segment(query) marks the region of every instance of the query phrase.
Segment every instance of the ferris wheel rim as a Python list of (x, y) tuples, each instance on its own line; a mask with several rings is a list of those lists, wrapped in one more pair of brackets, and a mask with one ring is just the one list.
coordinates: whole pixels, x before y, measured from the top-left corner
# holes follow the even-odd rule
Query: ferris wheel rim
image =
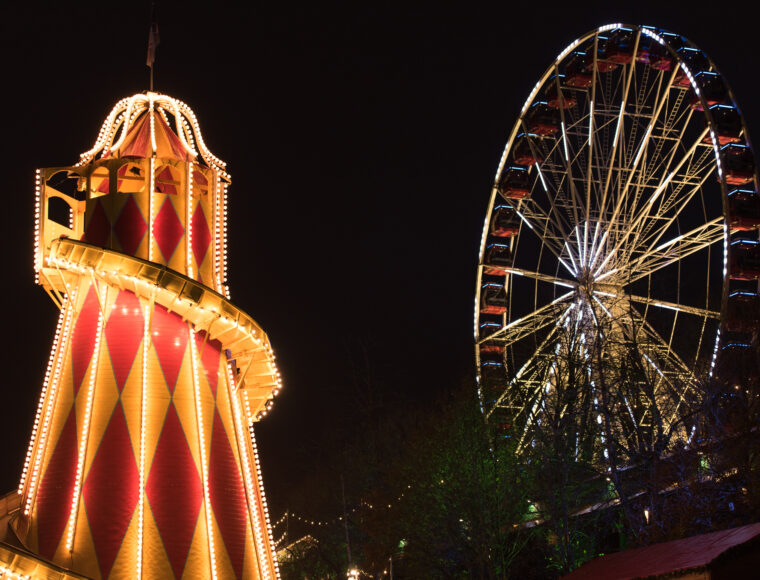
[[(559, 54), (551, 66), (547, 68), (529, 94), (511, 131), (497, 170), (495, 184), (492, 190), (480, 245), (475, 308), (475, 323), (476, 363), (478, 371), (478, 382), (482, 408), (487, 418), (490, 414), (483, 400), (481, 385), (481, 345), (494, 336), (479, 337), (478, 326), (480, 318), (481, 291), (484, 273), (484, 256), (489, 233), (489, 227), (494, 211), (494, 205), (499, 199), (498, 186), (506, 167), (507, 161), (521, 129), (526, 133), (525, 120), (526, 113), (536, 101), (552, 74), (559, 75), (559, 66), (573, 51), (594, 37), (594, 51), (600, 33), (622, 29), (631, 29), (636, 37), (636, 46), (643, 35), (660, 44), (674, 61), (673, 74), (682, 69), (688, 79), (690, 88), (699, 98), (706, 125), (704, 132), (695, 142), (697, 147), (700, 141), (709, 138), (713, 149), (712, 161), (717, 169), (722, 199), (722, 210), (719, 217), (703, 227), (710, 228), (709, 247), (719, 240), (723, 240), (723, 270), (720, 312), (692, 307), (685, 308), (681, 305), (681, 309), (697, 316), (722, 320), (726, 309), (726, 299), (728, 288), (728, 279), (726, 273), (730, 241), (729, 236), (727, 205), (728, 184), (721, 166), (721, 157), (715, 122), (708, 104), (687, 64), (670, 44), (663, 39), (662, 35), (673, 34), (664, 30), (641, 26), (615, 23), (599, 27), (574, 40)], [(574, 263), (568, 265), (558, 254), (556, 258), (570, 276), (560, 277), (555, 273), (554, 283), (571, 289), (554, 300), (552, 304), (568, 300), (578, 288), (578, 281), (573, 279)], [(743, 140), (747, 148), (752, 149), (746, 125), (728, 84), (723, 77), (727, 92), (727, 100), (736, 110), (739, 115)], [(661, 300), (637, 296), (632, 298), (644, 303), (647, 310), (651, 306), (676, 309), (680, 305)], [(505, 276), (511, 281), (515, 275), (533, 275), (537, 288), (540, 276), (546, 278), (546, 274), (538, 272), (529, 273), (519, 268), (504, 268)], [(520, 232), (516, 237), (515, 245), (519, 244), (525, 225), (531, 226), (518, 209), (514, 210), (520, 217)], [(712, 366), (714, 366), (720, 335), (720, 324), (715, 335)], [(503, 331), (519, 325), (520, 320), (505, 320)], [(717, 73), (718, 69), (705, 53), (700, 50), (707, 60), (709, 70)], [(678, 35), (687, 47), (697, 48), (693, 43)], [(594, 75), (598, 74), (597, 69), (597, 56), (594, 52)], [(594, 116), (592, 99), (589, 117), (592, 124)], [(540, 167), (541, 163), (536, 163), (537, 171), (543, 182)], [(510, 384), (519, 378), (521, 371), (517, 371)], [(543, 308), (535, 308), (531, 315), (540, 313)], [(574, 262), (572, 254), (568, 249), (569, 262)], [(621, 119), (625, 108), (625, 101), (620, 113)], [(590, 125), (589, 132), (590, 143), (592, 130)], [(635, 64), (630, 67), (632, 75)], [(511, 306), (512, 292), (509, 293)], [(696, 232), (694, 237), (704, 232)], [(755, 173), (754, 182), (758, 181)], [(542, 243), (541, 252), (545, 249)], [(523, 202), (519, 200), (520, 208)]]

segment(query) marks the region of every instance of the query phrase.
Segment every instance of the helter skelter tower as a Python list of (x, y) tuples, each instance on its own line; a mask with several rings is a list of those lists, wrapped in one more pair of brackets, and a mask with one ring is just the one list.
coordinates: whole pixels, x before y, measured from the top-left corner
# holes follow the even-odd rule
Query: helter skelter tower
[(275, 578), (278, 574), (252, 423), (266, 413), (281, 384), (268, 338), (252, 318), (230, 303), (226, 280), (226, 196), (230, 180), (223, 163), (205, 147), (194, 112), (183, 102), (150, 91), (120, 100), (106, 118), (95, 145), (73, 166), (37, 170), (36, 196), (35, 267), (37, 280), (60, 306), (61, 312), (20, 484), (21, 510), (11, 525), (19, 541), (29, 550), (65, 568), (96, 578)]

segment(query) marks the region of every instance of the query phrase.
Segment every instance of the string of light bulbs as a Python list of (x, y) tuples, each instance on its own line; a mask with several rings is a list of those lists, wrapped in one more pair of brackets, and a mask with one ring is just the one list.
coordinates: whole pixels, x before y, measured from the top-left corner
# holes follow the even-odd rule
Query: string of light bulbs
[[(314, 519), (295, 513), (288, 509), (283, 514), (272, 527), (274, 529), (291, 517), (302, 523), (312, 526), (323, 527), (335, 525), (343, 521), (344, 516), (338, 516), (328, 520), (324, 520)], [(389, 503), (377, 504), (371, 503), (365, 500), (361, 500), (359, 505), (355, 506), (348, 511), (347, 515), (353, 515), (362, 508), (366, 508), (371, 510), (378, 509), (391, 509), (405, 497), (405, 491), (399, 494), (396, 498)], [(412, 485), (407, 485), (407, 490), (411, 489)], [(280, 543), (279, 539), (276, 544)]]

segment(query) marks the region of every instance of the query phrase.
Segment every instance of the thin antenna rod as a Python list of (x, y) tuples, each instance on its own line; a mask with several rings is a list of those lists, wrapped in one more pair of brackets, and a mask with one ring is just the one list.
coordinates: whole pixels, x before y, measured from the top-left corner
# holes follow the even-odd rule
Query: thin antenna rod
[(156, 13), (156, 2), (153, 0), (151, 3), (151, 11), (149, 32), (148, 47), (146, 63), (150, 70), (150, 91), (154, 91), (154, 64), (156, 56), (156, 49), (160, 41)]

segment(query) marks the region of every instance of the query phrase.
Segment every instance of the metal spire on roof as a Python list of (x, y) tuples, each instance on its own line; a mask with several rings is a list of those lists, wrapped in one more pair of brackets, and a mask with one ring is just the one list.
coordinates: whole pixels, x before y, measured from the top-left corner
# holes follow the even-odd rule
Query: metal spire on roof
[(155, 1), (151, 1), (151, 13), (149, 31), (148, 48), (147, 53), (146, 64), (150, 69), (150, 91), (154, 91), (154, 65), (156, 54), (156, 49), (160, 41), (159, 33), (156, 15)]

